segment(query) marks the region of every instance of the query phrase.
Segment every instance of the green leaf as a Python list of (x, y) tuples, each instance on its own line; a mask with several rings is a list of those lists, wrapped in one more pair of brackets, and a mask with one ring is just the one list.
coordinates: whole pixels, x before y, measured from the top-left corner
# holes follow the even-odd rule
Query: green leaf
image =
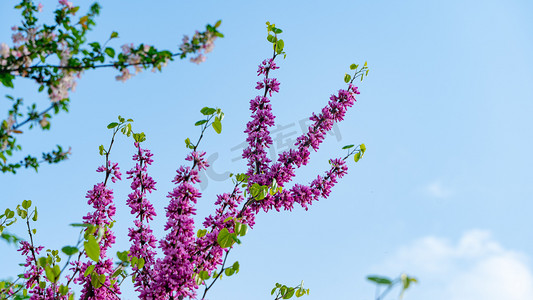
[(277, 289), (277, 287), (274, 287), (271, 292), (271, 295), (273, 295)]
[(76, 227), (89, 227), (92, 225), (85, 223), (72, 223), (68, 225), (71, 225), (69, 226)]
[(109, 124), (108, 124), (107, 128), (110, 129), (117, 127), (119, 124), (117, 122), (113, 122)]
[(282, 53), (284, 48), (284, 41), (281, 39), (277, 41), (276, 46), (277, 44), (277, 48), (276, 50), (278, 54)]
[(204, 281), (200, 278), (199, 274), (195, 273), (193, 276), (193, 278), (195, 281), (197, 285), (201, 285), (203, 282)]
[(214, 122), (212, 124), (213, 129), (214, 129), (217, 134), (220, 134), (222, 130), (222, 127), (221, 122), (219, 117), (216, 117)]
[(33, 216), (32, 220), (35, 222), (37, 221), (38, 217), (37, 207), (35, 207)]
[(209, 121), (206, 120), (200, 120), (198, 121), (193, 125), (198, 126), (199, 126), (206, 123), (207, 122)]
[(189, 138), (187, 138), (186, 137), (185, 142), (187, 148), (192, 148), (190, 147), (194, 148), (194, 147), (191, 142)]
[(345, 75), (344, 79), (345, 83), (349, 83), (351, 79), (351, 76), (349, 74), (345, 74)]
[(354, 161), (357, 162), (359, 161), (361, 157), (361, 153), (359, 152), (355, 154), (354, 157)]
[(243, 236), (247, 234), (248, 230), (248, 226), (246, 224), (242, 224), (242, 225), (238, 233), (241, 236)]
[(61, 250), (63, 253), (69, 256), (71, 256), (79, 252), (79, 249), (77, 247), (69, 246), (64, 246)]
[(269, 34), (267, 37), (267, 40), (272, 43), (275, 43), (276, 42), (276, 38), (272, 35)]
[(204, 115), (211, 115), (216, 112), (216, 109), (208, 107), (205, 107), (200, 110), (200, 112)]
[(390, 285), (392, 284), (392, 280), (386, 277), (376, 276), (368, 276), (367, 279), (368, 280), (373, 282), (379, 285), (379, 284), (386, 285)]
[(59, 265), (55, 265), (52, 270), (54, 274), (56, 279), (60, 277), (59, 276), (61, 272)]
[(91, 265), (85, 270), (84, 275), (85, 277), (92, 273), (96, 265)]
[(137, 269), (139, 269), (139, 270), (143, 268), (145, 264), (145, 259), (141, 257), (141, 258), (138, 259), (137, 264)]
[(231, 232), (230, 234), (227, 228), (223, 228), (219, 233), (217, 237), (217, 243), (223, 248), (227, 248), (231, 247), (234, 243), (235, 242), (232, 237), (232, 236)]
[(54, 273), (52, 269), (49, 265), (46, 265), (45, 268), (45, 272), (46, 276), (51, 282), (55, 282), (56, 280), (55, 274)]
[(68, 287), (62, 284), (61, 286), (60, 284), (59, 290), (60, 294), (64, 296), (65, 295), (68, 293), (69, 289)]
[(354, 147), (354, 146), (352, 143), (351, 145), (347, 145), (341, 148), (344, 149), (348, 149)]
[(272, 31), (276, 34), (281, 34), (283, 31), (281, 29), (277, 28), (273, 28)]
[(95, 238), (93, 235), (89, 235), (86, 242), (84, 242), (84, 248), (88, 257), (92, 259), (93, 261), (98, 262), (100, 257), (100, 247)]
[(199, 238), (204, 237), (207, 233), (207, 229), (199, 229), (197, 233), (197, 237)]
[(117, 251), (117, 257), (123, 262), (128, 262), (129, 260), (128, 255), (129, 251), (127, 250), (121, 252), (119, 251)]
[(214, 27), (217, 28), (220, 26), (222, 21), (220, 20), (219, 20), (215, 23)]
[(112, 48), (110, 47), (108, 47), (104, 50), (106, 54), (112, 58), (114, 58), (115, 54), (115, 50)]
[(199, 275), (200, 279), (205, 280), (209, 279), (210, 277), (209, 273), (207, 273), (209, 272), (204, 270), (200, 272)]
[(288, 299), (292, 298), (293, 294), (294, 296), (295, 290), (294, 288), (289, 288), (287, 292), (283, 297), (282, 299)]
[(366, 148), (365, 144), (361, 144), (359, 147), (364, 155), (364, 152), (365, 154)]
[(110, 39), (117, 38), (119, 37), (117, 36), (119, 36), (117, 32), (113, 31), (110, 36)]
[(31, 200), (23, 200), (22, 205), (22, 207), (25, 209), (29, 209), (27, 208), (31, 207), (31, 202), (32, 204)]
[(235, 272), (233, 268), (229, 267), (231, 268), (224, 269), (226, 270), (224, 272), (226, 276), (232, 276), (234, 273)]
[(350, 70), (354, 70), (357, 69), (357, 65), (355, 64), (351, 64), (350, 66)]
[(232, 264), (232, 268), (236, 271), (234, 272), (238, 273), (240, 266), (239, 262), (237, 261), (235, 261), (233, 265)]
[(118, 269), (113, 273), (111, 277), (118, 277), (121, 273), (122, 275), (123, 270), (119, 268), (120, 269)]

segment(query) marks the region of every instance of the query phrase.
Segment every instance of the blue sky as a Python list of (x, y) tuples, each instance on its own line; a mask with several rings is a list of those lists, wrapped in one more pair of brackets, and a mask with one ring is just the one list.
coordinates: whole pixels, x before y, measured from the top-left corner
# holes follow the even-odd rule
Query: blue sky
[[(374, 290), (364, 277), (372, 273), (395, 276), (404, 271), (421, 279), (404, 299), (531, 299), (533, 295), (532, 189), (533, 93), (533, 41), (532, 2), (526, 1), (267, 1), (210, 1), (187, 3), (160, 1), (155, 5), (142, 1), (102, 3), (103, 9), (90, 39), (104, 41), (113, 30), (121, 34), (114, 46), (141, 42), (175, 50), (182, 36), (222, 18), (222, 38), (201, 66), (176, 60), (160, 73), (145, 72), (124, 83), (115, 81), (116, 71), (102, 70), (86, 72), (72, 96), (71, 112), (54, 117), (51, 132), (28, 132), (21, 139), (26, 151), (39, 152), (59, 144), (72, 146), (73, 158), (56, 166), (43, 166), (38, 174), (27, 170), (14, 175), (1, 174), (2, 206), (13, 208), (24, 199), (31, 199), (40, 208), (37, 241), (54, 250), (75, 242), (78, 233), (67, 224), (80, 221), (87, 209), (84, 194), (103, 178), (94, 171), (104, 161), (98, 154), (98, 145), (107, 144), (111, 136), (105, 126), (119, 115), (135, 119), (134, 129), (147, 133), (145, 145), (155, 153), (151, 174), (159, 185), (150, 198), (161, 213), (154, 227), (161, 229), (171, 178), (187, 153), (182, 140), (199, 136), (194, 124), (202, 106), (219, 106), (225, 113), (222, 135), (208, 134), (201, 148), (210, 155), (219, 154), (213, 165), (212, 173), (244, 171), (244, 162), (231, 160), (240, 154), (232, 149), (244, 140), (244, 127), (249, 118), (248, 101), (255, 95), (256, 65), (271, 54), (264, 22), (270, 21), (282, 28), (287, 58), (278, 62), (280, 68), (274, 75), (281, 83), (280, 93), (272, 98), (277, 124), (289, 127), (283, 133), (301, 132), (299, 122), (325, 105), (329, 95), (344, 87), (343, 77), (350, 64), (368, 61), (370, 74), (360, 86), (359, 100), (339, 126), (337, 136), (329, 136), (319, 152), (312, 154), (312, 163), (297, 172), (297, 181), (305, 183), (328, 167), (327, 159), (344, 155), (340, 148), (347, 144), (366, 143), (368, 153), (357, 165), (351, 161), (349, 174), (340, 181), (329, 199), (316, 203), (309, 209), (259, 215), (256, 226), (229, 257), (240, 262), (241, 272), (216, 284), (209, 299), (272, 299), (269, 293), (275, 282), (297, 285), (302, 279), (312, 292), (308, 299), (372, 299)], [(130, 183), (126, 180), (113, 186), (118, 204), (117, 251), (128, 248), (126, 233), (131, 220), (124, 205)], [(231, 182), (209, 177), (198, 208), (198, 221), (211, 212), (215, 195), (229, 190)], [(21, 272), (17, 264), (23, 260), (13, 248), (1, 245), (0, 278)], [(0, 2), (0, 41), (10, 41), (10, 27), (20, 21), (10, 2)], [(111, 159), (119, 162), (123, 172), (131, 168), (132, 142), (123, 138), (117, 142)], [(18, 80), (16, 92), (0, 89), (0, 93), (33, 98), (44, 106), (47, 100), (35, 92), (35, 86)], [(45, 13), (55, 8), (56, 1), (43, 1)], [(124, 289), (124, 299), (135, 299), (130, 285)], [(24, 235), (21, 222), (12, 231)]]

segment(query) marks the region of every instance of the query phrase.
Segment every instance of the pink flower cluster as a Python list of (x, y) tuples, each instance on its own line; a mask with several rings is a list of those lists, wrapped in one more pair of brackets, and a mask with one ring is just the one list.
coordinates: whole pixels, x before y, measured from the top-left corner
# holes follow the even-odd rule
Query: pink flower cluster
[(131, 214), (137, 218), (134, 222), (135, 227), (130, 228), (128, 234), (131, 244), (129, 256), (144, 259), (144, 267), (140, 268), (136, 265), (132, 266), (135, 279), (134, 285), (136, 289), (140, 294), (140, 299), (156, 299), (157, 296), (151, 288), (154, 278), (155, 251), (157, 241), (148, 223), (157, 215), (152, 204), (147, 200), (146, 195), (154, 191), (156, 182), (147, 173), (147, 166), (152, 164), (152, 158), (153, 154), (148, 150), (140, 148), (139, 143), (134, 143), (138, 153), (133, 156), (133, 160), (137, 162), (134, 168), (127, 172), (128, 179), (132, 179), (131, 188), (134, 191), (128, 195), (127, 203), (131, 210)]
[[(95, 238), (100, 241), (100, 258), (93, 270), (93, 274), (85, 276), (85, 271), (92, 264), (89, 262), (71, 262), (72, 266), (71, 270), (78, 271), (78, 275), (74, 280), (75, 283), (82, 285), (81, 298), (85, 299), (115, 299), (120, 292), (119, 285), (111, 283), (111, 274), (113, 274), (113, 260), (107, 257), (107, 251), (115, 242), (115, 237), (110, 228), (114, 221), (114, 217), (116, 213), (116, 208), (113, 201), (113, 191), (108, 188), (104, 182), (95, 185), (92, 190), (88, 191), (86, 197), (88, 200), (88, 204), (92, 206), (94, 210), (83, 217), (84, 223), (96, 226)], [(106, 166), (100, 166), (96, 172), (106, 172), (106, 178), (110, 177), (114, 183), (117, 179), (121, 180), (121, 174), (117, 163), (108, 162)], [(98, 288), (94, 287), (92, 280), (92, 275), (105, 275), (105, 279)]]
[[(232, 192), (217, 195), (215, 213), (206, 217), (203, 223), (205, 234), (197, 234), (193, 217), (196, 213), (196, 204), (202, 195), (196, 186), (200, 181), (199, 172), (209, 167), (204, 152), (192, 151), (186, 158), (192, 165), (179, 167), (173, 180), (176, 186), (168, 195), (169, 203), (165, 209), (167, 221), (165, 225), (166, 236), (158, 242), (148, 223), (156, 216), (154, 208), (146, 196), (155, 189), (155, 182), (147, 173), (147, 167), (153, 163), (151, 152), (140, 147), (139, 143), (134, 143), (137, 151), (133, 158), (135, 165), (127, 174), (132, 181), (127, 203), (136, 219), (128, 234), (131, 244), (129, 255), (130, 259), (143, 261), (143, 266), (133, 263), (134, 286), (142, 299), (172, 299), (195, 298), (199, 285), (196, 276), (205, 271), (212, 275), (223, 263), (223, 257), (231, 248), (222, 248), (217, 241), (218, 234), (224, 229), (233, 234), (236, 220), (253, 228), (256, 215), (262, 210), (266, 212), (272, 209), (292, 210), (296, 203), (306, 209), (316, 200), (329, 197), (332, 188), (347, 172), (346, 162), (340, 158), (330, 159), (330, 169), (323, 175), (318, 175), (309, 185), (297, 184), (257, 200), (248, 189), (248, 197), (240, 188), (243, 181), (236, 182)], [(257, 89), (263, 90), (262, 94), (250, 100), (251, 119), (246, 126), (248, 148), (243, 151), (243, 158), (247, 160), (247, 189), (255, 184), (268, 187), (274, 183), (283, 188), (292, 182), (296, 169), (307, 164), (312, 149), (316, 151), (335, 122), (343, 121), (348, 108), (354, 105), (357, 88), (350, 83), (347, 90), (339, 90), (337, 94), (331, 96), (327, 105), (317, 114), (313, 114), (310, 118), (313, 122), (305, 134), (299, 136), (293, 148), (280, 154), (274, 163), (267, 156), (267, 150), (272, 144), (269, 128), (275, 125), (270, 96), (279, 91), (279, 83), (276, 78), (269, 77), (271, 71), (279, 68), (274, 63), (275, 56), (271, 59), (263, 61), (259, 66), (258, 76), (264, 76), (257, 84)], [(105, 280), (97, 289), (91, 283), (91, 277), (84, 274), (90, 263), (77, 261), (72, 263), (74, 272), (79, 272), (73, 281), (83, 285), (82, 299), (114, 299), (120, 292), (117, 284), (112, 284), (113, 262), (106, 256), (106, 252), (116, 240), (110, 229), (115, 213), (113, 193), (103, 182), (96, 185), (87, 194), (88, 203), (95, 209), (83, 218), (84, 222), (99, 228), (93, 235), (98, 239), (101, 249), (100, 256), (93, 273), (106, 275)], [(117, 163), (107, 162), (106, 166), (98, 167), (97, 172), (104, 172), (113, 182), (122, 178)], [(40, 275), (43, 269), (31, 268), (26, 275), (30, 286)], [(27, 255), (30, 249), (28, 244), (23, 244), (23, 254)], [(156, 247), (162, 250), (162, 257), (156, 258)], [(28, 255), (27, 266), (32, 267), (32, 260)]]

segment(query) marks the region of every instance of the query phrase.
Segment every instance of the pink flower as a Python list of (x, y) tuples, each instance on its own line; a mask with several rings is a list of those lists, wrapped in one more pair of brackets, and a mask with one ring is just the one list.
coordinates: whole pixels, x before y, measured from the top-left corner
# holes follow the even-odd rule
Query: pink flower
[(10, 49), (8, 45), (4, 43), (1, 43), (0, 46), (0, 56), (7, 58), (8, 57), (10, 53)]
[(59, 4), (60, 4), (68, 8), (68, 9), (72, 9), (73, 7), (73, 3), (68, 1), (69, 0), (59, 0)]
[(190, 59), (190, 61), (194, 63), (199, 64), (203, 62), (205, 62), (206, 58), (203, 54), (199, 54), (199, 55), (195, 57)]

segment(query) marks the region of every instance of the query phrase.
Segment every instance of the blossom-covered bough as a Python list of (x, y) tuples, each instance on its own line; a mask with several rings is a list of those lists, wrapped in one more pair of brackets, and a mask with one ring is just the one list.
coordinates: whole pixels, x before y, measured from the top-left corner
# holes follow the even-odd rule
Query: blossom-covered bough
[[(159, 50), (155, 46), (144, 44), (136, 45), (124, 44), (119, 51), (108, 44), (119, 37), (117, 32), (112, 32), (104, 43), (94, 42), (87, 42), (86, 35), (95, 27), (95, 19), (99, 14), (101, 6), (97, 3), (92, 4), (87, 12), (80, 17), (80, 7), (67, 0), (59, 0), (58, 7), (54, 10), (55, 24), (38, 24), (38, 14), (44, 8), (41, 4), (35, 5), (32, 0), (22, 0), (15, 8), (21, 11), (22, 24), (12, 27), (12, 46), (0, 42), (0, 83), (7, 88), (14, 88), (14, 79), (19, 78), (29, 79), (37, 84), (39, 92), (46, 92), (50, 102), (43, 107), (38, 107), (37, 102), (26, 104), (22, 98), (6, 95), (8, 101), (12, 102), (12, 108), (8, 110), (6, 119), (0, 122), (0, 171), (14, 173), (21, 167), (37, 169), (42, 162), (57, 163), (68, 158), (70, 151), (59, 146), (56, 150), (43, 153), (42, 159), (30, 154), (17, 160), (15, 152), (22, 150), (22, 146), (16, 141), (24, 126), (31, 128), (38, 127), (44, 130), (49, 130), (51, 125), (50, 120), (54, 114), (64, 111), (68, 112), (70, 100), (70, 92), (75, 90), (77, 81), (85, 71), (100, 68), (113, 68), (120, 72), (116, 79), (124, 82), (143, 70), (161, 71), (163, 67), (176, 58), (184, 59), (189, 56), (191, 61), (198, 64), (206, 60), (205, 55), (213, 50), (215, 40), (223, 35), (216, 29), (220, 26), (221, 20), (214, 25), (207, 25), (205, 32), (196, 31), (192, 37), (185, 36), (177, 51)], [(24, 105), (28, 107), (26, 112), (22, 112)]]
[[(66, 281), (60, 284), (59, 252), (50, 252), (44, 260), (36, 258), (43, 248), (27, 242), (21, 243), (22, 254), (27, 256), (24, 275), (25, 287), (12, 283), (0, 291), (1, 295), (13, 295), (22, 290), (34, 299), (73, 299), (72, 283), (82, 285), (80, 299), (120, 299), (120, 285), (130, 275), (140, 299), (205, 299), (210, 288), (223, 276), (231, 276), (239, 271), (239, 262), (228, 263), (229, 254), (233, 248), (255, 223), (255, 218), (260, 211), (291, 210), (296, 203), (306, 209), (315, 201), (329, 196), (332, 188), (347, 172), (346, 160), (353, 156), (356, 162), (362, 157), (366, 149), (364, 145), (346, 145), (346, 156), (329, 159), (330, 168), (308, 184), (293, 183), (296, 169), (306, 165), (310, 160), (311, 149), (317, 150), (334, 123), (342, 121), (348, 109), (354, 105), (359, 90), (353, 83), (354, 79), (366, 76), (368, 72), (366, 62), (362, 67), (351, 65), (354, 74), (344, 76), (348, 88), (339, 90), (319, 113), (310, 117), (313, 123), (304, 134), (299, 137), (293, 148), (280, 154), (276, 161), (271, 161), (265, 152), (272, 144), (269, 128), (275, 124), (271, 101), (272, 94), (279, 92), (280, 83), (270, 75), (277, 69), (276, 59), (283, 55), (284, 43), (278, 36), (282, 30), (267, 22), (268, 40), (273, 45), (273, 56), (259, 64), (257, 88), (262, 93), (250, 101), (251, 119), (246, 126), (247, 144), (242, 156), (247, 162), (248, 169), (244, 173), (232, 174), (234, 185), (231, 192), (218, 195), (215, 202), (216, 209), (201, 225), (194, 222), (197, 201), (202, 195), (197, 187), (200, 181), (199, 172), (209, 167), (205, 154), (199, 148), (207, 129), (212, 127), (217, 133), (221, 133), (224, 114), (221, 109), (205, 107), (200, 111), (205, 118), (194, 124), (202, 129), (197, 141), (185, 140), (186, 147), (192, 151), (184, 158), (190, 164), (178, 167), (173, 182), (177, 185), (167, 196), (165, 236), (158, 241), (149, 224), (157, 214), (147, 196), (155, 189), (156, 182), (147, 173), (152, 161), (152, 153), (140, 145), (145, 139), (144, 133), (134, 133), (131, 128), (131, 121), (120, 118), (107, 126), (114, 131), (109, 148), (100, 147), (100, 154), (104, 156), (106, 164), (96, 170), (105, 174), (105, 179), (88, 192), (86, 197), (93, 210), (83, 217), (82, 234), (77, 247), (68, 246), (62, 250), (68, 257), (70, 274), (65, 276)], [(114, 266), (107, 253), (116, 240), (111, 230), (115, 220), (115, 207), (112, 190), (108, 187), (109, 181), (122, 180), (118, 165), (108, 160), (115, 136), (119, 131), (133, 137), (135, 149), (134, 159), (135, 165), (127, 174), (132, 190), (126, 201), (136, 219), (128, 234), (131, 244), (130, 250), (116, 253), (121, 262)], [(310, 292), (302, 284), (294, 287), (277, 284), (271, 292), (278, 299), (288, 299), (294, 296), (300, 297)], [(29, 222), (31, 204), (23, 203), (18, 215)], [(7, 223), (14, 218), (14, 212), (8, 210), (2, 217)]]

